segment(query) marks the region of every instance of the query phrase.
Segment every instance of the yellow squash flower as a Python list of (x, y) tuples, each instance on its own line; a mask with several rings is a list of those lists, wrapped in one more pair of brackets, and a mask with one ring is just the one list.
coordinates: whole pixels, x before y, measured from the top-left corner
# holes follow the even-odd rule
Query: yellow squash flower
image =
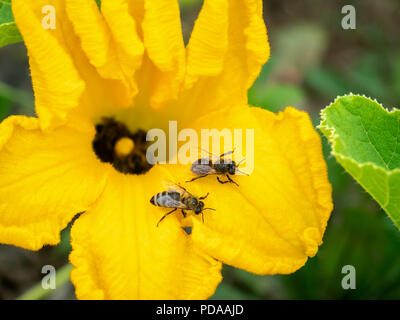
[[(278, 114), (247, 105), (247, 92), (270, 54), (260, 0), (205, 0), (188, 44), (183, 45), (178, 0), (103, 0), (100, 11), (94, 0), (12, 0), (13, 15), (27, 46), (38, 117), (11, 116), (0, 124), (0, 242), (34, 250), (59, 243), (59, 235), (76, 214), (81, 213), (71, 228), (72, 252), (69, 259), (74, 267), (71, 276), (79, 299), (202, 299), (211, 296), (221, 279), (221, 262), (258, 274), (287, 274), (297, 270), (316, 254), (332, 209), (331, 190), (321, 149), (320, 137), (314, 129), (307, 114), (290, 107)], [(186, 184), (192, 193), (200, 196), (210, 192), (205, 204), (217, 211), (206, 211), (204, 224), (200, 216), (191, 215), (183, 221), (180, 213), (171, 214), (157, 227), (157, 223), (167, 210), (150, 205), (149, 198), (165, 189), (165, 181), (184, 182), (192, 177), (189, 164), (147, 164), (142, 160), (146, 147), (143, 133), (155, 127), (168, 132), (168, 120), (177, 120), (180, 128), (192, 128), (199, 132), (203, 128), (254, 129), (255, 166), (251, 176), (234, 176), (239, 185), (221, 184), (212, 176)], [(43, 28), (43, 8), (46, 4), (53, 6), (56, 14), (55, 29)], [(193, 231), (187, 235), (181, 225), (190, 225)]]

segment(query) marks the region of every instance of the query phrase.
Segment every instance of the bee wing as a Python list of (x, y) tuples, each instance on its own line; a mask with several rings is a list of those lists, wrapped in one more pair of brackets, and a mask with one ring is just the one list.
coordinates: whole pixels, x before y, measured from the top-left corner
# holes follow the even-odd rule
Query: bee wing
[(162, 183), (165, 190), (174, 190), (179, 188), (179, 184), (171, 180), (164, 180), (163, 183)]
[(198, 159), (197, 161), (193, 163), (191, 167), (191, 171), (195, 174), (200, 175), (210, 174), (214, 174), (216, 173), (215, 169), (211, 166), (210, 165), (211, 159), (209, 158), (201, 158), (203, 159)]
[(163, 184), (167, 191), (168, 190), (172, 190), (180, 193), (181, 195), (185, 193), (188, 195), (193, 195), (178, 183), (176, 183), (172, 181), (168, 180), (169, 181), (163, 181)]
[(166, 205), (166, 207), (174, 208), (178, 208), (185, 209), (186, 207), (186, 205), (180, 201), (175, 200), (170, 197), (165, 203)]
[(157, 206), (169, 208), (180, 208), (185, 209), (186, 205), (180, 200), (181, 196), (180, 192), (175, 190), (168, 190), (170, 191), (165, 191), (158, 194), (153, 197), (154, 199), (154, 204)]

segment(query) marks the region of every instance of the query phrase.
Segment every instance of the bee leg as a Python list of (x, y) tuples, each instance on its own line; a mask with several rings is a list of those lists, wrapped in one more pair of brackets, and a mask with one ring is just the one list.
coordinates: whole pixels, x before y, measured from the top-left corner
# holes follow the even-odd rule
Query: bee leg
[(203, 178), (209, 175), (207, 174), (205, 175), (197, 176), (188, 181), (185, 182), (191, 182), (198, 179)]
[(217, 177), (218, 182), (222, 184), (224, 184), (230, 182), (229, 180), (225, 181), (220, 180), (220, 179), (221, 178)]
[(207, 195), (199, 198), (199, 200), (203, 200), (207, 198), (209, 194), (208, 192)]
[(202, 222), (204, 225), (204, 213), (202, 211)]
[(229, 175), (226, 175), (226, 177), (227, 177), (229, 182), (233, 183), (238, 186), (239, 186), (236, 182), (231, 179)]
[(159, 224), (166, 216), (167, 216), (177, 210), (179, 208), (174, 208), (174, 209), (167, 213), (161, 218), (157, 224), (157, 228)]
[(186, 214), (187, 215), (185, 211), (182, 209), (181, 210), (182, 214), (184, 218), (186, 218)]

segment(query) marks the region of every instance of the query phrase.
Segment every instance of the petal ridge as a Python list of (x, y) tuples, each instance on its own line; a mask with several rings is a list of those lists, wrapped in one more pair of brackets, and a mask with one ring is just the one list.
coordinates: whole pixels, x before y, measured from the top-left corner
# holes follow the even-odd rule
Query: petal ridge
[(43, 27), (39, 17), (42, 7), (35, 3), (27, 3), (21, 0), (12, 0), (12, 8), (15, 20), (27, 46), (32, 76), (32, 82), (35, 95), (35, 99), (36, 111), (40, 119), (40, 125), (42, 129), (49, 129), (66, 122), (67, 115), (70, 110), (78, 106), (81, 96), (85, 88), (85, 84), (80, 77), (71, 58), (57, 38), (52, 30), (45, 30)]
[[(0, 125), (0, 242), (14, 245), (36, 251), (46, 244), (57, 244), (60, 238), (59, 233), (76, 214), (86, 210), (97, 197), (104, 185), (107, 173), (107, 167), (100, 164), (91, 150), (86, 151), (87, 146), (90, 145), (91, 137), (84, 133), (79, 132), (65, 126), (57, 127), (49, 133), (40, 129), (39, 119), (21, 116), (13, 116), (4, 120)], [(87, 178), (82, 182), (80, 178), (84, 171)]]
[(155, 166), (148, 173), (146, 179), (114, 173), (108, 181), (103, 193), (92, 207), (75, 221), (71, 231), (71, 241), (73, 249), (70, 255), (70, 260), (74, 267), (71, 277), (76, 289), (76, 294), (79, 299), (203, 299), (211, 296), (221, 279), (221, 263), (209, 257), (194, 247), (190, 237), (183, 231), (176, 216), (171, 214), (158, 228), (157, 223), (168, 208), (154, 207), (148, 200), (153, 195), (163, 190), (161, 178), (167, 179), (168, 175), (162, 167)]

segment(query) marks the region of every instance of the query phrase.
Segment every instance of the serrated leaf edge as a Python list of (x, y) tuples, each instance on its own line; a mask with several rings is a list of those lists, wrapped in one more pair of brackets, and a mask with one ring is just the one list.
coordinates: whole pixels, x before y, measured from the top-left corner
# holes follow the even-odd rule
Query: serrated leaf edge
[[(394, 108), (391, 112), (387, 109), (375, 99), (372, 99), (364, 95), (359, 95), (350, 93), (345, 95), (336, 97), (335, 100), (326, 107), (320, 112), (321, 119), (322, 119), (320, 123), (317, 127), (326, 137), (331, 144), (331, 154), (336, 158), (339, 163), (342, 163), (337, 159), (347, 160), (349, 161), (362, 170), (365, 166), (370, 166), (374, 169), (383, 171), (389, 178), (392, 174), (396, 173), (400, 173), (400, 168), (395, 168), (391, 170), (379, 166), (372, 162), (359, 162), (352, 158), (344, 155), (336, 151), (336, 141), (341, 137), (336, 133), (336, 129), (327, 125), (326, 116), (326, 111), (331, 107), (340, 99), (344, 97), (350, 96), (355, 97), (362, 97), (370, 100), (376, 103), (385, 111), (389, 114), (399, 112), (400, 110)], [(354, 176), (342, 165), (343, 168), (365, 189), (374, 200), (378, 203), (387, 214), (398, 228), (400, 229), (400, 221), (395, 220), (393, 216), (389, 212), (386, 208), (388, 203), (388, 201), (384, 204), (377, 200), (371, 191), (360, 181)]]

